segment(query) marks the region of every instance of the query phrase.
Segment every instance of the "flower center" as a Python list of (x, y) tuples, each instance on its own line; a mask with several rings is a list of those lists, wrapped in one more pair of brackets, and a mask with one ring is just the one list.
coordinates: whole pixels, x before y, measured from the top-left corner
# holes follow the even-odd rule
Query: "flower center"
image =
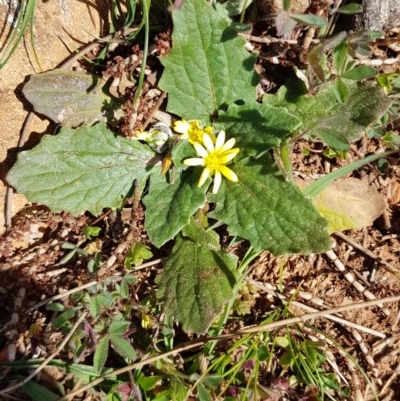
[(212, 174), (219, 169), (221, 163), (220, 163), (218, 155), (214, 153), (209, 153), (205, 159), (205, 167), (209, 168), (210, 169), (210, 173)]

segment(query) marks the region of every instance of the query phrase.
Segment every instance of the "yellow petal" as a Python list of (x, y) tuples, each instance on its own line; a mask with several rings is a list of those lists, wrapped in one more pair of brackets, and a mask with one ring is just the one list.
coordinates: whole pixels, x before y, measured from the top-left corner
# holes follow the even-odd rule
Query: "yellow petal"
[(176, 132), (187, 135), (188, 131), (191, 127), (190, 123), (184, 120), (180, 121), (178, 121), (174, 122), (174, 124), (173, 128)]
[(198, 183), (198, 187), (201, 187), (205, 182), (210, 174), (210, 169), (206, 168), (205, 167), (201, 175)]
[(217, 137), (216, 143), (215, 146), (215, 150), (218, 151), (223, 147), (225, 140), (225, 131), (221, 130), (223, 131), (220, 131)]
[[(203, 135), (203, 142), (204, 146), (207, 150), (210, 153), (214, 151), (214, 145), (209, 135), (205, 133)], [(218, 137), (217, 140), (218, 142)]]
[(238, 178), (236, 174), (229, 168), (225, 166), (221, 165), (219, 168), (220, 172), (228, 179), (234, 182), (237, 182), (238, 180)]
[(233, 148), (233, 147), (235, 143), (235, 138), (231, 138), (223, 145), (219, 151), (221, 153), (222, 153)]
[(208, 153), (206, 149), (200, 144), (196, 142), (193, 145), (198, 155), (204, 158), (206, 158), (208, 155)]
[(183, 163), (184, 164), (188, 166), (204, 166), (204, 159), (202, 158), (189, 158), (184, 160)]
[(218, 170), (215, 174), (214, 179), (213, 192), (215, 195), (218, 191), (220, 187), (222, 181), (222, 177), (220, 172)]
[(224, 155), (219, 157), (219, 162), (222, 164), (226, 164), (230, 161), (234, 159), (237, 154), (238, 153), (234, 152), (232, 153), (224, 153)]

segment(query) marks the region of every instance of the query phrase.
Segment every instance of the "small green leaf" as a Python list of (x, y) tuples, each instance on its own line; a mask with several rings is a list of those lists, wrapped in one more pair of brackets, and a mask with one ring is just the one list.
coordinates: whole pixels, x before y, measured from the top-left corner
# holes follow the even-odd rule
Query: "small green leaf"
[(133, 360), (136, 359), (136, 352), (135, 350), (132, 346), (129, 341), (122, 337), (112, 334), (110, 334), (110, 340), (113, 347), (118, 354), (125, 358), (129, 358)]
[(327, 20), (319, 16), (315, 15), (308, 14), (304, 15), (294, 14), (290, 14), (289, 17), (293, 20), (308, 26), (312, 26), (323, 27), (327, 26)]
[(196, 118), (200, 120), (205, 124), (210, 124), (220, 108), (238, 101), (247, 102), (253, 101), (256, 97), (255, 86), (259, 83), (259, 78), (254, 71), (255, 58), (244, 49), (245, 40), (229, 28), (230, 22), (225, 18), (220, 16), (206, 0), (184, 1), (178, 9), (172, 12), (172, 16), (174, 28), (172, 36), (173, 47), (167, 57), (159, 58), (165, 69), (159, 84), (160, 88), (168, 92), (168, 105), (167, 110), (189, 120)]
[(75, 313), (74, 309), (70, 308), (68, 308), (62, 313), (54, 319), (53, 323), (53, 327), (56, 329), (60, 329), (63, 326), (70, 321), (70, 320), (75, 314)]
[(157, 383), (160, 379), (160, 377), (158, 376), (151, 376), (145, 377), (147, 376), (143, 376), (137, 381), (137, 385), (140, 386), (141, 389), (145, 391), (149, 391), (153, 389), (157, 384)]
[(336, 97), (339, 102), (344, 103), (347, 101), (349, 95), (349, 91), (345, 83), (339, 78), (338, 78), (334, 81), (335, 83), (334, 89)]
[(91, 317), (95, 318), (99, 316), (101, 310), (101, 306), (98, 296), (93, 296), (90, 301), (89, 309)]
[(54, 121), (66, 127), (76, 127), (83, 123), (90, 125), (98, 121), (103, 121), (115, 119), (114, 113), (115, 105), (112, 104), (111, 97), (104, 93), (102, 89), (97, 90), (93, 90), (100, 81), (100, 77), (81, 72), (56, 69), (40, 74), (32, 75), (29, 82), (23, 87), (23, 92), (28, 101), (32, 103), (36, 112), (45, 115)]
[(201, 382), (205, 384), (207, 386), (215, 389), (216, 388), (220, 385), (223, 379), (223, 376), (219, 375), (206, 375), (208, 376), (204, 376)]
[(178, 171), (176, 174), (175, 184), (168, 183), (165, 178), (157, 174), (153, 174), (150, 179), (150, 186), (149, 193), (144, 197), (143, 202), (146, 208), (145, 230), (155, 246), (160, 247), (169, 240), (175, 237), (178, 232), (189, 222), (189, 219), (206, 200), (205, 193), (211, 180), (210, 179), (200, 188), (198, 188), (198, 181), (202, 170), (199, 168), (194, 170)]
[(260, 362), (268, 360), (270, 357), (271, 359), (271, 353), (268, 348), (264, 345), (262, 345), (262, 346), (258, 348), (257, 353), (257, 358)]
[(129, 296), (129, 287), (126, 281), (124, 280), (122, 280), (120, 287), (120, 294), (123, 299), (127, 299)]
[(128, 274), (125, 274), (123, 279), (127, 284), (132, 285), (136, 283), (136, 277), (132, 275)]
[(93, 359), (93, 365), (96, 373), (100, 373), (103, 368), (108, 356), (109, 338), (108, 334), (107, 336), (106, 336), (100, 340), (95, 351)]
[(232, 289), (236, 281), (236, 269), (237, 257), (221, 251), (215, 251), (178, 236), (171, 255), (167, 258), (162, 275), (158, 279), (159, 290), (157, 296), (165, 300), (164, 307), (166, 313), (174, 316), (182, 325), (184, 330), (199, 333), (205, 333), (213, 320), (221, 311), (224, 304), (232, 295)]
[(345, 66), (346, 61), (348, 57), (347, 42), (346, 40), (342, 40), (339, 44), (334, 47), (333, 56), (334, 67), (337, 75), (341, 74)]
[(336, 96), (335, 89), (335, 83), (331, 82), (320, 86), (318, 91), (312, 96), (309, 95), (307, 90), (303, 83), (299, 81), (292, 81), (285, 86), (281, 87), (276, 95), (266, 95), (266, 101), (274, 106), (283, 107), (287, 108), (290, 113), (300, 118), (303, 123), (299, 130), (300, 132), (306, 130), (311, 123), (317, 123), (319, 119), (343, 113), (349, 114), (349, 118), (347, 124), (341, 124), (340, 127), (333, 127), (336, 131), (341, 133), (350, 142), (358, 139), (365, 133), (365, 128), (376, 121), (387, 112), (392, 103), (391, 99), (386, 95), (382, 89), (368, 82), (361, 83), (349, 80), (345, 82), (349, 92), (348, 100), (344, 103), (339, 102)]
[(55, 212), (66, 210), (75, 215), (87, 210), (97, 216), (104, 207), (116, 208), (121, 206), (124, 199), (132, 188), (135, 179), (142, 181), (149, 175), (151, 169), (150, 160), (155, 155), (148, 146), (135, 141), (131, 141), (117, 136), (107, 128), (105, 124), (100, 123), (92, 127), (83, 126), (74, 130), (63, 128), (57, 136), (45, 135), (38, 146), (30, 150), (19, 153), (17, 162), (11, 170), (7, 177), (8, 182), (12, 185), (21, 193), (25, 194), (30, 201), (45, 204)]
[(210, 394), (203, 384), (200, 381), (197, 386), (199, 401), (211, 401), (213, 400)]
[(101, 231), (101, 228), (99, 227), (91, 226), (87, 226), (83, 228), (83, 232), (85, 236), (88, 240), (91, 240), (99, 235)]
[(277, 166), (272, 163), (270, 155), (256, 160), (250, 158), (232, 167), (239, 179), (238, 183), (224, 180), (217, 195), (210, 195), (210, 200), (216, 203), (216, 208), (209, 216), (227, 224), (229, 233), (248, 239), (255, 249), (266, 249), (277, 255), (300, 253), (304, 254), (324, 252), (330, 248), (330, 244), (326, 220), (321, 217), (309, 199), (301, 192), (297, 186), (285, 180)]
[(109, 333), (113, 335), (118, 335), (122, 336), (123, 335), (128, 331), (130, 324), (130, 322), (122, 321), (116, 321), (112, 322), (109, 329)]
[(182, 235), (187, 239), (189, 239), (194, 242), (198, 246), (204, 246), (208, 248), (216, 251), (220, 250), (220, 241), (219, 236), (214, 230), (207, 231), (197, 226), (193, 217), (190, 217), (189, 224), (185, 226), (182, 230)]
[(341, 76), (341, 78), (346, 79), (348, 79), (358, 81), (372, 77), (376, 76), (379, 72), (377, 70), (370, 66), (360, 66), (345, 72)]
[(351, 3), (337, 9), (336, 12), (338, 13), (352, 15), (350, 14), (354, 14), (362, 12), (362, 5), (353, 3)]
[(104, 307), (109, 308), (113, 306), (114, 302), (112, 295), (108, 291), (104, 291), (96, 296), (100, 304)]
[(65, 306), (63, 304), (55, 302), (49, 302), (51, 303), (47, 304), (46, 309), (49, 310), (59, 312), (63, 312), (65, 310)]
[(139, 243), (134, 243), (129, 250), (126, 257), (124, 261), (124, 264), (127, 269), (132, 269), (133, 266), (137, 266), (142, 264), (144, 260), (151, 259), (149, 258), (153, 257), (153, 253), (151, 252), (149, 247), (143, 244)]

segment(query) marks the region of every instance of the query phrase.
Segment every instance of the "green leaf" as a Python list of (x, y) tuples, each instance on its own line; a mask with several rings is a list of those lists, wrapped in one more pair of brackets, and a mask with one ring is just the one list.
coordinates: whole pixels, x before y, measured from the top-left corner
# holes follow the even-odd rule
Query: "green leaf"
[(349, 95), (349, 91), (345, 83), (339, 78), (337, 78), (334, 82), (335, 86), (334, 87), (335, 94), (337, 99), (340, 103), (345, 103), (347, 100)]
[(177, 171), (174, 185), (166, 181), (166, 178), (158, 174), (153, 174), (150, 179), (150, 186), (149, 193), (144, 197), (143, 202), (146, 207), (146, 213), (145, 228), (148, 235), (156, 247), (160, 247), (169, 240), (175, 237), (178, 232), (188, 223), (190, 218), (206, 200), (205, 193), (211, 180), (208, 180), (202, 187), (198, 188), (197, 184), (201, 173), (201, 169), (192, 169), (184, 171)]
[(96, 296), (98, 299), (101, 305), (107, 308), (113, 307), (114, 301), (111, 294), (109, 292), (103, 291), (105, 292), (101, 293)]
[(123, 279), (120, 285), (120, 292), (119, 290), (120, 295), (123, 299), (127, 299), (129, 296), (129, 287), (126, 281), (124, 280)]
[(293, 20), (308, 26), (312, 26), (323, 27), (327, 26), (327, 20), (319, 16), (310, 14), (304, 15), (294, 14), (290, 14), (289, 17)]
[(110, 96), (104, 93), (102, 89), (97, 89), (93, 90), (100, 81), (100, 77), (81, 72), (56, 69), (40, 74), (32, 75), (29, 82), (23, 87), (23, 92), (28, 101), (34, 106), (35, 111), (46, 116), (65, 127), (75, 127), (83, 123), (90, 125), (98, 121), (104, 121), (116, 119), (112, 109), (116, 106), (112, 104)]
[(232, 296), (232, 289), (236, 282), (235, 271), (237, 257), (221, 251), (216, 251), (177, 236), (177, 240), (170, 257), (166, 260), (164, 270), (158, 281), (159, 288), (157, 296), (164, 299), (164, 306), (166, 314), (173, 315), (182, 325), (184, 330), (197, 333), (205, 333), (216, 316), (221, 312), (224, 303)]
[(131, 270), (133, 266), (137, 266), (142, 264), (144, 260), (150, 259), (153, 255), (153, 253), (151, 252), (149, 247), (143, 244), (139, 243), (134, 243), (129, 250), (125, 259), (124, 262), (125, 267)]
[(92, 226), (87, 226), (83, 228), (83, 232), (85, 236), (88, 240), (90, 240), (95, 237), (96, 237), (100, 234), (101, 230), (101, 228), (100, 227)]
[(348, 165), (342, 167), (319, 179), (306, 187), (303, 191), (305, 194), (311, 197), (315, 197), (325, 189), (329, 185), (334, 181), (369, 163), (371, 163), (385, 157), (387, 157), (397, 152), (395, 151), (389, 151), (379, 154), (374, 154), (352, 163)]
[(334, 47), (333, 56), (334, 67), (337, 75), (341, 74), (345, 66), (345, 63), (348, 57), (347, 45), (347, 41), (346, 40), (342, 40), (339, 44)]
[(149, 147), (138, 142), (115, 136), (102, 122), (92, 127), (83, 126), (75, 130), (63, 128), (57, 136), (45, 135), (38, 146), (31, 150), (19, 153), (17, 162), (11, 170), (7, 177), (8, 181), (21, 193), (25, 194), (30, 202), (39, 202), (50, 207), (54, 213), (64, 210), (76, 215), (86, 210), (97, 216), (104, 207), (116, 208), (121, 207), (123, 200), (132, 188), (134, 179), (141, 181), (147, 177), (152, 168), (150, 161), (154, 154)]
[(272, 162), (270, 156), (266, 154), (264, 158), (256, 160), (250, 158), (232, 167), (239, 179), (238, 183), (224, 180), (217, 195), (210, 195), (210, 200), (216, 202), (216, 208), (209, 216), (227, 224), (229, 233), (248, 239), (255, 249), (266, 249), (277, 255), (281, 255), (297, 253), (306, 254), (323, 252), (329, 249), (330, 245), (326, 220), (321, 217), (310, 200), (303, 194), (297, 186), (285, 180), (277, 167)]
[(96, 295), (91, 298), (89, 307), (90, 315), (94, 318), (98, 317), (100, 313), (101, 309), (101, 305), (98, 296)]
[(271, 148), (279, 146), (285, 138), (292, 134), (301, 124), (301, 120), (293, 115), (290, 115), (286, 109), (273, 107), (268, 104), (260, 104), (254, 101), (247, 105), (241, 106), (234, 105), (230, 106), (226, 112), (221, 112), (215, 126), (217, 130), (225, 130), (228, 137), (236, 137), (236, 145), (241, 149), (239, 156), (244, 157), (250, 155), (259, 156), (266, 152)]
[(206, 231), (196, 225), (194, 217), (190, 217), (189, 224), (185, 226), (182, 230), (182, 234), (185, 239), (189, 239), (194, 242), (198, 246), (204, 246), (208, 248), (216, 251), (220, 250), (220, 241), (219, 236), (214, 230)]
[(160, 88), (168, 92), (168, 111), (176, 114), (188, 120), (195, 118), (209, 125), (218, 111), (223, 106), (238, 102), (246, 103), (253, 101), (256, 97), (255, 86), (259, 83), (259, 78), (254, 71), (255, 58), (244, 49), (245, 40), (229, 28), (230, 23), (227, 19), (220, 16), (206, 0), (184, 1), (178, 9), (172, 12), (172, 16), (174, 28), (172, 36), (173, 47), (167, 57), (159, 59), (165, 68), (164, 72), (159, 84)]
[(141, 376), (140, 379), (136, 382), (138, 386), (140, 386), (141, 389), (145, 391), (149, 391), (153, 389), (156, 385), (159, 380), (160, 380), (160, 376), (151, 376), (145, 377), (147, 376)]
[(118, 354), (125, 358), (136, 359), (136, 352), (134, 348), (132, 346), (129, 341), (122, 337), (112, 334), (110, 334), (110, 340), (113, 347)]
[(53, 327), (56, 329), (60, 329), (63, 326), (68, 322), (69, 322), (71, 318), (75, 315), (75, 313), (74, 309), (70, 308), (68, 308), (62, 313), (54, 319), (53, 323)]
[(42, 400), (50, 401), (54, 401), (58, 400), (61, 396), (49, 390), (45, 387), (39, 384), (32, 380), (31, 380), (22, 386), (22, 390), (34, 401), (44, 401)]
[(100, 340), (95, 351), (93, 361), (93, 365), (96, 373), (100, 373), (107, 359), (108, 355), (109, 340), (109, 336), (108, 335), (106, 336)]
[(59, 312), (63, 312), (65, 310), (65, 306), (63, 304), (56, 302), (50, 302), (46, 307), (47, 310), (55, 311)]
[(208, 375), (203, 377), (202, 382), (203, 383), (209, 387), (213, 388), (217, 388), (220, 385), (223, 380), (223, 376), (219, 375)]
[(346, 14), (351, 15), (349, 14), (354, 14), (362, 12), (362, 5), (353, 3), (351, 3), (337, 9), (336, 11), (337, 13)]
[(122, 336), (123, 335), (128, 331), (130, 324), (130, 322), (122, 321), (116, 321), (112, 322), (109, 329), (109, 333), (113, 335), (118, 335)]
[(299, 130), (304, 131), (313, 123), (317, 123), (319, 119), (338, 114), (344, 113), (349, 115), (348, 123), (340, 125), (340, 127), (332, 126), (332, 129), (342, 134), (350, 142), (359, 139), (365, 131), (366, 127), (380, 118), (387, 111), (391, 104), (391, 99), (386, 95), (382, 89), (368, 82), (360, 83), (348, 80), (344, 82), (350, 92), (347, 101), (344, 103), (339, 102), (336, 96), (335, 83), (333, 82), (320, 86), (320, 89), (312, 96), (309, 95), (307, 90), (301, 80), (291, 81), (285, 86), (281, 87), (276, 95), (266, 95), (266, 101), (273, 106), (287, 108), (290, 113), (298, 117), (302, 120), (302, 125)]
[(199, 401), (212, 401), (211, 395), (204, 385), (200, 382), (199, 382), (197, 386)]
[(359, 81), (363, 79), (364, 79), (376, 76), (379, 72), (377, 70), (370, 66), (359, 66), (347, 71), (341, 75), (341, 78)]

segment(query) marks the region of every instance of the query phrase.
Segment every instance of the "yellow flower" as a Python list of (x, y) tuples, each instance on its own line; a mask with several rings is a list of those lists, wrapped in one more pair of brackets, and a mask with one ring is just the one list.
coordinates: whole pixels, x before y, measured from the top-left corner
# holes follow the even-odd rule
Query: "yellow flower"
[(216, 139), (214, 135), (212, 134), (213, 128), (210, 126), (203, 128), (201, 122), (198, 120), (193, 120), (187, 121), (183, 120), (181, 121), (176, 121), (174, 124), (174, 130), (181, 134), (181, 139), (187, 139), (191, 144), (198, 143), (203, 143), (203, 136), (205, 133), (208, 134), (213, 142), (214, 144)]
[(197, 142), (194, 143), (194, 147), (200, 158), (191, 158), (184, 160), (184, 164), (188, 166), (204, 166), (204, 169), (199, 180), (198, 186), (201, 187), (205, 182), (209, 176), (214, 176), (213, 194), (217, 193), (221, 184), (222, 179), (222, 175), (232, 181), (237, 182), (239, 177), (230, 169), (225, 165), (228, 163), (237, 155), (240, 150), (239, 148), (233, 148), (236, 139), (232, 138), (225, 142), (225, 132), (221, 130), (216, 139), (215, 146), (209, 134), (205, 133), (203, 135), (203, 142), (204, 146)]

